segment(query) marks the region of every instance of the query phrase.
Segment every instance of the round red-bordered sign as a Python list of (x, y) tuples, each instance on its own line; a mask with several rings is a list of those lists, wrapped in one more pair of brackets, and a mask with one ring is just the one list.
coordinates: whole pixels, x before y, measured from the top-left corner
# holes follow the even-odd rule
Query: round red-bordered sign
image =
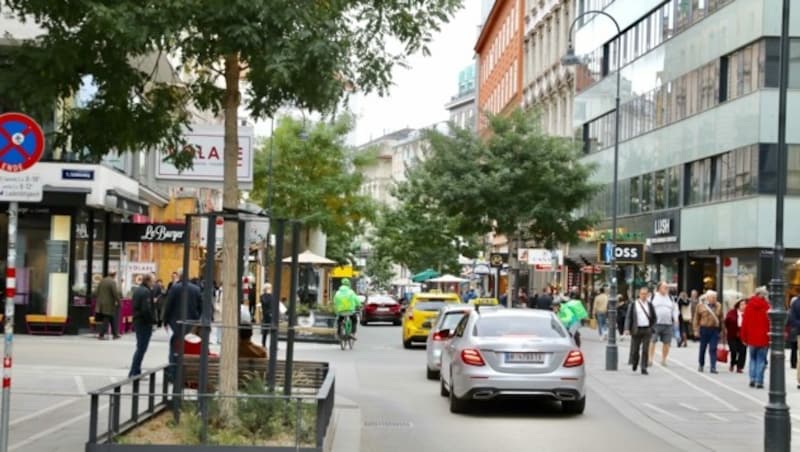
[(20, 172), (28, 169), (40, 160), (44, 150), (45, 142), (43, 131), (39, 124), (29, 116), (19, 113), (2, 113), (0, 117), (0, 171), (13, 172)]

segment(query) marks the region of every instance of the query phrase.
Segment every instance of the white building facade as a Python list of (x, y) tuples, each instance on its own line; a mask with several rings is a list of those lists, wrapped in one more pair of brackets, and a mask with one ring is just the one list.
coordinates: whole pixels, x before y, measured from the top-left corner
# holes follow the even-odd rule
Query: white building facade
[(525, 23), (523, 86), (523, 107), (537, 109), (541, 114), (543, 130), (550, 135), (561, 136), (571, 136), (573, 132), (571, 121), (572, 112), (574, 71), (570, 68), (562, 65), (560, 59), (566, 52), (569, 40), (569, 26), (574, 17), (574, 0), (526, 0)]

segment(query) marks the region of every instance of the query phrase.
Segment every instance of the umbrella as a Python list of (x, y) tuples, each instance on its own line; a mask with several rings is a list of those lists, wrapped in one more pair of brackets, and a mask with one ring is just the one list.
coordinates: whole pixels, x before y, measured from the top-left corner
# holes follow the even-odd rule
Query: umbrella
[[(308, 264), (320, 266), (334, 266), (338, 264), (336, 262), (319, 255), (313, 253), (309, 250), (307, 250), (302, 253), (298, 255), (298, 264)], [(285, 264), (291, 264), (292, 260), (291, 256), (281, 260)]]
[(462, 283), (469, 282), (469, 280), (455, 276), (450, 274), (447, 274), (440, 277), (434, 278), (425, 282), (434, 283)]
[(424, 271), (419, 273), (412, 276), (412, 281), (417, 282), (423, 282), (428, 280), (439, 276), (439, 273), (432, 269), (428, 269)]

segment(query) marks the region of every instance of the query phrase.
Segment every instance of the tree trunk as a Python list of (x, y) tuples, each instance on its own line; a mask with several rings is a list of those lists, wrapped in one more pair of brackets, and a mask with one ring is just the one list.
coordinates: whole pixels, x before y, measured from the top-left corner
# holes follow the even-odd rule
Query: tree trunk
[[(238, 264), (239, 255), (238, 244), (238, 230), (237, 223), (233, 221), (225, 221), (224, 226), (223, 261), (223, 299), (222, 310), (223, 332), (219, 372), (220, 394), (229, 396), (236, 394), (238, 387), (238, 326), (239, 296), (237, 292)], [(236, 53), (225, 56), (225, 72), (226, 84), (224, 102), (224, 126), (225, 130), (224, 147), (224, 177), (223, 210), (236, 211), (239, 206), (239, 193), (237, 176), (238, 158), (238, 109), (240, 102), (239, 80), (240, 75), (239, 57)], [(236, 400), (232, 398), (223, 398), (220, 402), (222, 418), (228, 420), (235, 419)]]

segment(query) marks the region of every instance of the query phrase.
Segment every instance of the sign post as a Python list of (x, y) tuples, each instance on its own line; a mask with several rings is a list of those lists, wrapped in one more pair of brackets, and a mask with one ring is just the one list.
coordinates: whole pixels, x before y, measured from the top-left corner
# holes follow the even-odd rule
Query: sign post
[(39, 177), (22, 173), (37, 163), (41, 157), (44, 147), (44, 135), (42, 129), (31, 117), (18, 113), (0, 114), (0, 173), (3, 173), (0, 183), (0, 201), (9, 202), (8, 217), (8, 252), (6, 272), (6, 285), (4, 319), (4, 347), (2, 385), (2, 404), (0, 410), (0, 452), (7, 452), (10, 423), (10, 398), (13, 339), (14, 299), (16, 295), (16, 248), (18, 213), (18, 202), (40, 202), (42, 198), (42, 182)]

